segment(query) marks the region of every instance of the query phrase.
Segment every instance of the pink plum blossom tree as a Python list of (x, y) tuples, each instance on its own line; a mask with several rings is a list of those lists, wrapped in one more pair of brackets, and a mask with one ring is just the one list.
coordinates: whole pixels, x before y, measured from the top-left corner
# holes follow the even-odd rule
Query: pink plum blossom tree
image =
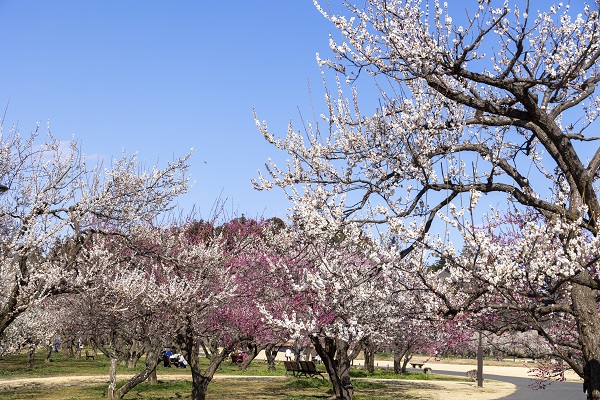
[[(192, 375), (192, 400), (205, 400), (208, 386), (220, 365), (235, 349), (248, 344), (268, 343), (282, 339), (262, 321), (258, 304), (266, 304), (270, 287), (268, 266), (271, 252), (264, 238), (267, 232), (273, 228), (273, 221), (257, 221), (240, 217), (216, 227), (214, 223), (194, 223), (178, 228), (180, 244), (172, 249), (168, 258), (172, 267), (170, 277), (175, 276), (194, 287), (194, 291), (173, 293), (169, 308), (173, 322), (177, 327), (177, 336), (187, 355)], [(197, 248), (212, 255), (209, 257), (182, 257), (184, 249)], [(200, 346), (209, 360), (209, 366), (202, 372), (199, 363), (199, 350)]]

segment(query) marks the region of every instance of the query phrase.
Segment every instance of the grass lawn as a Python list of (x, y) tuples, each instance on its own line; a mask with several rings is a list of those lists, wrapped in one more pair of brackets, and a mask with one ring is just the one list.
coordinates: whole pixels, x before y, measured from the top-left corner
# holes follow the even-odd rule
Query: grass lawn
[[(315, 379), (297, 379), (284, 382), (276, 381), (244, 381), (242, 385), (238, 381), (224, 380), (217, 380), (209, 384), (207, 399), (228, 399), (251, 400), (269, 399), (274, 400), (295, 400), (330, 399), (333, 393), (330, 388), (329, 382)], [(2, 392), (2, 398), (6, 400), (24, 400), (28, 399), (45, 400), (81, 400), (102, 399), (106, 393), (106, 385), (95, 385), (93, 386), (73, 386), (56, 388), (36, 389), (25, 389), (12, 392)], [(190, 381), (164, 382), (160, 381), (157, 385), (140, 384), (124, 397), (125, 399), (148, 400), (191, 399), (191, 385)], [(376, 400), (419, 399), (410, 395), (410, 386), (391, 386), (378, 383), (364, 382), (355, 382), (356, 400)]]
[[(329, 381), (316, 378), (273, 378), (273, 376), (283, 376), (286, 372), (284, 366), (278, 363), (276, 372), (268, 371), (264, 362), (256, 359), (245, 372), (227, 361), (220, 368), (215, 379), (209, 386), (208, 399), (227, 399), (232, 398), (244, 400), (261, 399), (293, 400), (328, 399), (333, 395)], [(108, 377), (109, 359), (99, 354), (94, 360), (76, 360), (68, 357), (66, 352), (52, 353), (52, 362), (44, 363), (44, 355), (40, 352), (36, 357), (36, 362), (32, 371), (26, 368), (26, 354), (5, 356), (0, 359), (0, 379), (45, 377), (84, 376), (101, 376)], [(392, 384), (370, 381), (365, 379), (448, 380), (465, 381), (465, 379), (442, 377), (435, 374), (413, 373), (406, 375), (397, 375), (385, 370), (376, 370), (374, 374), (369, 374), (359, 368), (351, 371), (357, 400), (421, 399), (414, 392), (414, 383), (396, 381)], [(100, 399), (106, 395), (107, 384), (85, 384), (85, 382), (77, 382), (69, 386), (61, 385), (38, 387), (30, 384), (24, 385), (14, 390), (0, 390), (1, 398), (8, 400), (59, 400)], [(169, 399), (189, 399), (191, 391), (191, 375), (189, 369), (166, 368), (159, 364), (157, 371), (159, 381), (157, 385), (140, 384), (126, 395), (126, 399), (164, 400)], [(137, 369), (129, 369), (124, 366), (118, 366), (117, 376), (130, 375), (140, 371), (143, 364), (143, 360)], [(253, 377), (246, 379), (242, 376)]]

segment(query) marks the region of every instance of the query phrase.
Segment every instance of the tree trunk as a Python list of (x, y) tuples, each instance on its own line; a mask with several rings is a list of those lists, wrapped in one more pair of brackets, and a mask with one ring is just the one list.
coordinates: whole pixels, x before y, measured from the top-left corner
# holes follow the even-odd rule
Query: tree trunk
[(144, 353), (143, 349), (138, 351), (133, 351), (129, 356), (127, 364), (127, 368), (133, 369), (132, 368), (137, 368), (137, 363)]
[[(265, 348), (265, 352), (269, 371), (274, 371), (276, 370), (275, 363), (276, 357), (275, 344), (268, 344)], [(275, 355), (273, 355), (274, 350), (275, 351)]]
[(116, 377), (117, 357), (111, 357), (111, 366), (110, 371), (108, 396), (106, 397), (110, 400), (121, 399), (132, 389), (140, 383), (144, 381), (153, 374), (156, 375), (156, 366), (158, 362), (158, 354), (157, 347), (148, 339), (146, 344), (147, 348), (147, 352), (145, 369), (131, 378), (126, 384), (117, 389), (116, 386)]
[(129, 353), (126, 361), (126, 365), (128, 369), (133, 369), (134, 367), (134, 358), (132, 354), (130, 353)]
[(206, 358), (210, 361), (213, 357), (219, 353), (218, 346), (216, 342), (207, 338), (202, 338), (201, 340), (200, 338), (200, 343)]
[[(224, 348), (219, 352), (211, 352), (209, 366), (203, 374), (200, 369), (198, 348), (196, 346), (195, 336), (190, 322), (188, 322), (184, 342), (188, 357), (188, 363), (190, 367), (192, 375), (192, 391), (191, 400), (205, 400), (208, 386), (221, 363), (226, 359), (233, 349), (229, 347)], [(209, 352), (204, 341), (201, 342), (207, 357)]]
[(394, 357), (393, 361), (394, 371), (395, 374), (399, 374), (403, 373), (402, 368), (402, 361), (403, 353), (399, 352), (397, 351), (398, 350), (394, 351)]
[(34, 368), (34, 364), (35, 352), (36, 347), (34, 343), (32, 343), (29, 348), (27, 361), (27, 365), (29, 369), (33, 369)]
[(252, 343), (247, 346), (249, 351), (246, 353), (246, 357), (240, 365), (240, 368), (243, 370), (247, 369), (247, 368), (252, 361), (257, 357), (260, 351), (266, 348), (266, 346), (260, 347), (257, 345)]
[(198, 352), (192, 350), (196, 348), (193, 344), (193, 338), (187, 346), (189, 359), (188, 361), (192, 374), (192, 393), (191, 400), (205, 400), (208, 386), (221, 363), (225, 360), (231, 351), (231, 349), (224, 349), (220, 352), (212, 356), (207, 370), (203, 373), (200, 370)]
[(51, 362), (51, 358), (52, 352), (53, 349), (52, 344), (50, 344), (46, 346), (46, 350), (45, 362), (47, 363)]
[(144, 353), (144, 349), (146, 345), (146, 343), (136, 340), (131, 343), (126, 353), (127, 357), (127, 368), (136, 368), (137, 363)]
[(579, 339), (582, 349), (584, 364), (584, 381), (583, 386), (588, 400), (596, 400), (600, 399), (600, 334), (600, 315), (598, 311), (596, 299), (598, 295), (597, 291), (581, 285), (573, 283), (572, 290), (572, 301), (579, 332)]
[(206, 395), (207, 391), (211, 378), (204, 376), (201, 374), (195, 374), (193, 369), (192, 372), (192, 391), (191, 400), (206, 400)]
[(336, 400), (352, 400), (354, 396), (353, 388), (349, 374), (350, 368), (350, 357), (348, 356), (349, 344), (344, 341), (339, 339), (325, 338), (323, 345), (317, 336), (311, 336), (311, 340), (318, 354), (321, 358), (331, 381)]
[(373, 374), (375, 367), (375, 348), (373, 344), (370, 340), (366, 340), (364, 344), (363, 350), (364, 358), (365, 363), (364, 368), (367, 372)]
[(147, 383), (150, 385), (156, 385), (158, 382), (156, 368), (154, 368), (150, 375), (149, 375)]
[(209, 384), (212, 378), (203, 375), (200, 373), (196, 373), (192, 368), (192, 391), (191, 400), (206, 400), (206, 395)]
[(411, 353), (407, 351), (403, 359), (401, 370), (402, 374), (406, 374), (406, 369), (409, 362), (412, 358), (412, 353)]
[(74, 345), (74, 340), (75, 339), (71, 338), (68, 340), (69, 358), (75, 358)]
[(394, 342), (394, 374), (406, 374), (406, 369), (409, 362), (412, 357), (412, 345), (407, 345), (404, 341)]
[(112, 356), (110, 359), (111, 361), (109, 373), (109, 384), (107, 392), (107, 400), (115, 400), (116, 378), (117, 360), (116, 356)]
[(132, 389), (139, 384), (145, 381), (152, 373), (156, 371), (157, 359), (156, 357), (147, 358), (146, 368), (142, 371), (133, 377), (124, 385), (118, 389), (115, 393), (115, 399), (121, 399)]

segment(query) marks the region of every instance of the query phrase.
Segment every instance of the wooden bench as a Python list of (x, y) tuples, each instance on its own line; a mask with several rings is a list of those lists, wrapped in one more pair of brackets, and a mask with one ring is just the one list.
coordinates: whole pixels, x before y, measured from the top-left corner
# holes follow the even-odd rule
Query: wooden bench
[(301, 372), (300, 364), (296, 361), (284, 361), (284, 365), (286, 369), (286, 371), (285, 375), (287, 375), (289, 371), (293, 376), (298, 376)]
[(319, 376), (323, 379), (325, 379), (323, 373), (316, 368), (314, 362), (310, 361), (284, 361), (284, 365), (286, 369), (286, 375), (289, 373), (296, 377), (304, 376), (305, 377), (312, 377)]
[(94, 354), (92, 354), (87, 350), (86, 349), (85, 354), (86, 360), (90, 359), (94, 360)]
[(308, 376), (312, 377), (319, 376), (323, 379), (325, 379), (321, 371), (317, 370), (315, 365), (314, 362), (310, 361), (299, 361), (301, 370), (302, 370), (301, 373), (308, 377)]
[(413, 369), (414, 368), (423, 368), (424, 364), (425, 363), (410, 363)]

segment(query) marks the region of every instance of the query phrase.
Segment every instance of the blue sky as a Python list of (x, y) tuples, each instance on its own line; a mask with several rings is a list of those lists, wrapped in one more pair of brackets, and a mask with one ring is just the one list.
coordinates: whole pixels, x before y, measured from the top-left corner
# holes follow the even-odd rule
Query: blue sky
[[(38, 121), (43, 130), (48, 122), (53, 135), (62, 140), (76, 138), (89, 158), (107, 159), (136, 152), (149, 165), (165, 162), (195, 149), (190, 161), (193, 186), (188, 194), (179, 199), (180, 208), (189, 213), (194, 205), (200, 217), (208, 218), (218, 197), (227, 201), (227, 213), (284, 217), (290, 204), (281, 190), (256, 192), (250, 183), (270, 156), (281, 164), (286, 158), (262, 138), (254, 124), (252, 112), (255, 108), (261, 120), (266, 120), (273, 132), (284, 135), (290, 118), (300, 127), (299, 111), (307, 119), (312, 119), (310, 80), (316, 113), (323, 112), (321, 76), (314, 55), (330, 56), (328, 35), (336, 30), (314, 7), (311, 0), (232, 0), (225, 2), (134, 0), (81, 1), (77, 0), (0, 0), (0, 26), (2, 61), (0, 65), (0, 113), (8, 105), (4, 128), (17, 123), (22, 135), (32, 131)], [(359, 87), (361, 101), (364, 106), (365, 91)]]
[(43, 130), (48, 123), (54, 136), (62, 140), (77, 138), (87, 156), (106, 158), (137, 152), (147, 164), (163, 163), (194, 148), (191, 165), (193, 189), (178, 202), (188, 212), (194, 203), (202, 217), (207, 217), (218, 196), (228, 200), (228, 211), (253, 216), (284, 216), (289, 205), (282, 191), (258, 192), (253, 189), (250, 182), (269, 157), (282, 158), (262, 137), (254, 125), (252, 110), (256, 110), (272, 129), (284, 134), (290, 119), (299, 122), (299, 109), (304, 114), (312, 113), (308, 80), (316, 97), (322, 98), (320, 75), (315, 59), (316, 52), (329, 55), (328, 34), (333, 29), (314, 7), (311, 0), (280, 1), (276, 0), (205, 2), (186, 0), (168, 2), (158, 1), (0, 0), (2, 51), (0, 95), (0, 108), (8, 107), (4, 127), (17, 124), (22, 135), (31, 132), (39, 121)]

